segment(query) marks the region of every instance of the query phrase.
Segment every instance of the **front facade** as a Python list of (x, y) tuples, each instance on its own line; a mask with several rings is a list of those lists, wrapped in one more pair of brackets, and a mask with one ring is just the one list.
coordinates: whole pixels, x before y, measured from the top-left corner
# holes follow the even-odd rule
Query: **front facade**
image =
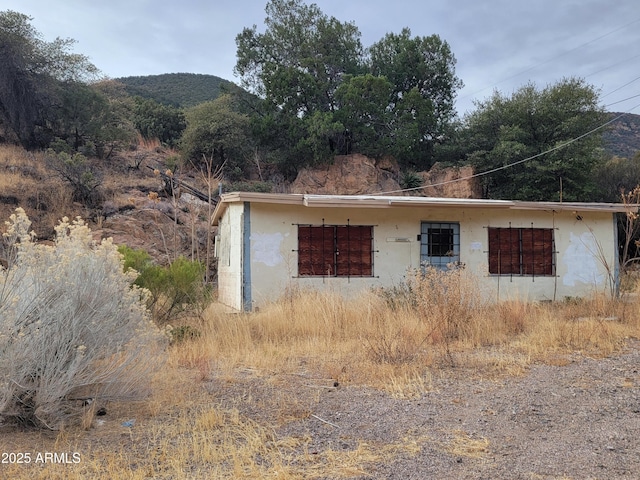
[(497, 301), (516, 298), (527, 300), (558, 300), (601, 292), (614, 293), (617, 285), (618, 263), (615, 213), (626, 211), (623, 204), (524, 202), (416, 197), (306, 195), (243, 193), (230, 193), (223, 196), (214, 213), (213, 223), (218, 226), (216, 253), (218, 260), (218, 301), (239, 310), (250, 310), (276, 300), (290, 287), (332, 289), (349, 296), (372, 287), (388, 287), (401, 283), (408, 269), (429, 265), (441, 269), (463, 267), (476, 274), (490, 296)]

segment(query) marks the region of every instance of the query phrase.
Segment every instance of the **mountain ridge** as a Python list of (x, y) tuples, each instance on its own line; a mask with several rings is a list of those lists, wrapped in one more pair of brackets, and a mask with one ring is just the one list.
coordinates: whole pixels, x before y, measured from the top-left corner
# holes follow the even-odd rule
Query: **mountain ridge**
[(126, 90), (129, 95), (151, 99), (163, 104), (179, 107), (186, 108), (215, 99), (223, 93), (225, 89), (236, 84), (223, 78), (208, 74), (180, 73), (167, 73), (156, 75), (134, 76), (115, 78), (114, 80), (124, 85)]

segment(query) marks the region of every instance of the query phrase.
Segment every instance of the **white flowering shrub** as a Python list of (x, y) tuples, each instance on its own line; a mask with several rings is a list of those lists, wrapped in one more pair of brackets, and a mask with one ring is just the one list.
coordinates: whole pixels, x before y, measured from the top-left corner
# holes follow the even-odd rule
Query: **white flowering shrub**
[(110, 240), (94, 243), (89, 229), (80, 218), (70, 223), (65, 217), (58, 225), (54, 245), (38, 245), (29, 231), (30, 222), (22, 209), (17, 209), (6, 224), (0, 255), (5, 257), (5, 267), (0, 266), (0, 420), (12, 419), (48, 428), (57, 429), (83, 416), (85, 399), (106, 400), (139, 399), (148, 392), (149, 382), (154, 371), (161, 366), (161, 334), (151, 321), (145, 305), (145, 291), (131, 285), (136, 274), (123, 273), (121, 256)]

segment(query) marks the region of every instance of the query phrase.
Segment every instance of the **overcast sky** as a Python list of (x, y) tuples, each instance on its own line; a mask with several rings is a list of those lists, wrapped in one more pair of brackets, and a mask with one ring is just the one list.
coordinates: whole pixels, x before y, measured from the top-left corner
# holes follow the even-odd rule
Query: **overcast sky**
[[(508, 95), (531, 80), (540, 88), (570, 76), (582, 77), (601, 91), (602, 103), (610, 111), (640, 113), (640, 1), (633, 0), (316, 0), (323, 13), (341, 20), (354, 22), (362, 34), (362, 43), (366, 48), (389, 32), (399, 33), (403, 27), (409, 27), (414, 37), (437, 34), (450, 45), (457, 60), (456, 73), (466, 86), (458, 92), (457, 108), (461, 115), (474, 108), (473, 101), (486, 99), (496, 89)], [(236, 52), (235, 37), (245, 27), (255, 25), (263, 32), (266, 0), (113, 0), (97, 2), (86, 0), (1, 0), (0, 9), (17, 11), (33, 17), (32, 24), (48, 42), (58, 37), (76, 39), (75, 52), (87, 55), (103, 73), (111, 78), (181, 72), (211, 74), (239, 83), (233, 73)]]

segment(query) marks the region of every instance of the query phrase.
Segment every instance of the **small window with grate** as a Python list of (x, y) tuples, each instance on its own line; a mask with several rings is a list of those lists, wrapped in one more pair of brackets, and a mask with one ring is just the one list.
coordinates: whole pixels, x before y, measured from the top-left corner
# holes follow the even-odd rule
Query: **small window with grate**
[(421, 265), (429, 265), (442, 270), (446, 270), (452, 265), (459, 263), (460, 259), (460, 228), (458, 223), (444, 223), (422, 222), (420, 239), (421, 243)]
[(363, 276), (373, 276), (373, 227), (356, 225), (298, 225), (298, 276)]
[(489, 264), (489, 273), (497, 275), (517, 275), (550, 276), (555, 275), (555, 253), (553, 229), (539, 228), (488, 228)]

